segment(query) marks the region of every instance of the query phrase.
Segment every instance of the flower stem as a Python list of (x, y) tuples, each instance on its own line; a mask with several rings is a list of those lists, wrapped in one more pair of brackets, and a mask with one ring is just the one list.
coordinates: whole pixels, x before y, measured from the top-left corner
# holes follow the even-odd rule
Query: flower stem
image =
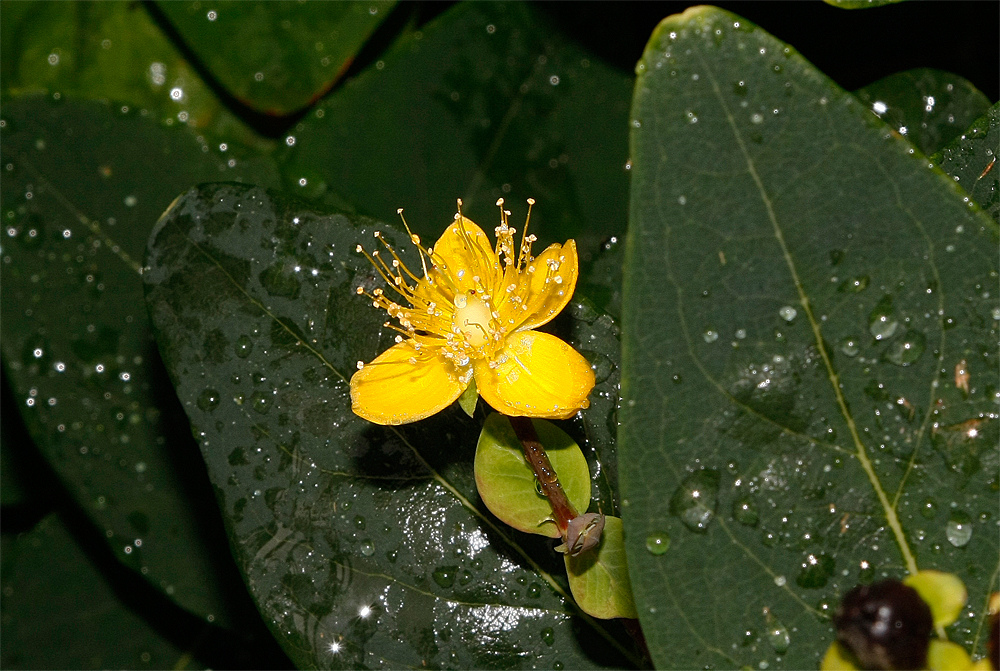
[(566, 495), (540, 441), (530, 418), (509, 416), (508, 418), (514, 431), (522, 445), (525, 456), (532, 468), (544, 494), (548, 498), (553, 510), (554, 517), (561, 536), (565, 539), (568, 526), (571, 520), (578, 517), (578, 513)]

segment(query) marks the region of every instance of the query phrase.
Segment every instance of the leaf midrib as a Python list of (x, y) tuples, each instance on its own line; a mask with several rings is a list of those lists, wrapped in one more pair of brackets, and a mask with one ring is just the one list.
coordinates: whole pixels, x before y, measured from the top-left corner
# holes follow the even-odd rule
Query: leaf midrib
[(759, 193), (773, 231), (794, 284), (802, 308), (812, 331), (816, 346), (824, 365), (839, 410), (846, 423), (855, 448), (854, 454), (866, 475), (881, 505), (888, 524), (892, 531), (909, 573), (915, 574), (918, 570), (914, 554), (909, 545), (894, 505), (890, 502), (872, 463), (842, 392), (838, 376), (821, 334), (820, 325), (813, 312), (809, 298), (799, 277), (798, 270), (785, 241), (783, 231), (765, 187), (756, 169), (756, 165), (736, 124), (736, 120), (726, 103), (710, 63), (703, 58), (700, 52), (695, 51), (706, 72), (712, 88), (747, 166), (747, 170)]

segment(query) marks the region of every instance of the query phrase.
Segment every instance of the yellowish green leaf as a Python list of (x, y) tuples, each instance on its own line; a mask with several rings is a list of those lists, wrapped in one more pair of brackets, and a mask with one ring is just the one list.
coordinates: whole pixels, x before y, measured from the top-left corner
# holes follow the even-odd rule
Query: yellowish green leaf
[[(552, 508), (547, 498), (536, 489), (534, 472), (524, 457), (521, 445), (506, 416), (494, 412), (486, 421), (478, 442), (474, 464), (476, 483), (480, 495), (487, 508), (503, 522), (521, 531), (558, 538), (560, 534), (552, 519)], [(590, 501), (591, 485), (587, 461), (579, 447), (569, 436), (554, 424), (545, 420), (533, 419), (532, 423), (566, 494), (572, 504), (581, 512), (586, 510)]]
[(573, 597), (582, 610), (591, 616), (603, 619), (622, 617), (627, 618), (637, 618), (624, 546), (622, 522), (620, 518), (607, 516), (600, 545), (594, 550), (575, 556), (565, 555), (566, 568)]

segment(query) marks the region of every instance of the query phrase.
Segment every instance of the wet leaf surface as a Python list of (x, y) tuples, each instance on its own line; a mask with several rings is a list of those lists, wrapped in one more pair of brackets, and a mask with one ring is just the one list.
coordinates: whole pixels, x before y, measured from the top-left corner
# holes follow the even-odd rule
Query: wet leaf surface
[(329, 89), (346, 70), (363, 44), (390, 12), (395, 2), (380, 0), (364, 3), (298, 3), (284, 2), (250, 3), (233, 0), (222, 0), (209, 5), (199, 2), (159, 2), (157, 6), (175, 26), (182, 38), (220, 81), (236, 98), (260, 112), (279, 115), (293, 112), (308, 105)]
[(967, 80), (952, 73), (926, 68), (921, 68), (891, 75), (858, 90), (855, 95), (889, 126), (903, 135), (925, 155), (932, 155), (963, 133), (965, 129), (990, 108), (989, 99)]
[(417, 32), (406, 35), (372, 67), (348, 83), (308, 115), (293, 134), (296, 142), (287, 152), (283, 169), (288, 190), (322, 201), (324, 190), (334, 189), (363, 214), (389, 219), (402, 206), (414, 231), (432, 240), (450, 220), (456, 196), (464, 198), (466, 215), (478, 222), (496, 219), (495, 200), (505, 196), (516, 220), (524, 218), (524, 198), (536, 198), (535, 214), (547, 223), (536, 232), (543, 244), (573, 237), (588, 250), (605, 235), (623, 233), (626, 220), (627, 109), (632, 75), (610, 67), (548, 24), (529, 4), (465, 3), (455, 6)]
[(4, 95), (44, 92), (59, 100), (73, 98), (111, 101), (166, 125), (187, 126), (212, 135), (215, 144), (234, 141), (266, 148), (267, 142), (251, 135), (224, 106), (152, 20), (141, 3), (117, 2), (97, 3), (47, 2), (18, 2), (5, 9), (2, 25), (2, 84)]
[(64, 668), (115, 669), (206, 668), (192, 660), (188, 648), (195, 640), (177, 643), (163, 636), (123, 603), (93, 566), (57, 516), (49, 514), (31, 531), (12, 538), (4, 536), (2, 583), (3, 596), (0, 617), (4, 634), (0, 642), (0, 663), (5, 668)]
[(2, 119), (4, 155), (2, 188), (3, 248), (2, 354), (16, 404), (41, 452), (118, 557), (183, 607), (225, 626), (245, 621), (245, 599), (230, 560), (201, 461), (152, 340), (139, 272), (146, 240), (155, 220), (179, 192), (194, 182), (225, 175), (236, 180), (248, 174), (267, 182), (267, 170), (235, 171), (184, 130), (163, 128), (137, 112), (123, 113), (102, 103), (53, 102), (46, 97), (34, 96), (5, 102)]
[[(261, 190), (210, 184), (179, 198), (157, 228), (150, 243), (147, 296), (159, 343), (179, 395), (200, 442), (247, 585), (279, 641), (297, 665), (326, 667), (443, 665), (462, 668), (560, 664), (568, 668), (630, 664), (615, 648), (630, 647), (625, 632), (616, 624), (596, 624), (576, 615), (567, 599), (561, 557), (551, 550), (551, 540), (510, 530), (492, 517), (476, 496), (472, 456), (480, 426), (456, 406), (414, 425), (394, 428), (373, 425), (352, 414), (347, 381), (358, 360), (368, 361), (392, 343), (395, 332), (381, 326), (384, 315), (355, 293), (355, 286), (377, 287), (377, 275), (355, 246), (370, 243), (376, 226), (416, 266), (417, 260), (404, 235), (364, 218), (316, 214)], [(573, 342), (589, 330), (593, 342), (617, 342), (593, 313), (570, 330)], [(583, 423), (589, 451), (608, 453), (599, 428), (590, 428), (593, 407)], [(595, 481), (609, 477), (595, 465)], [(566, 425), (579, 433), (579, 419)]]
[(953, 641), (982, 654), (986, 595), (998, 583), (997, 496), (997, 230), (994, 222), (963, 201), (964, 193), (852, 97), (833, 85), (788, 47), (739, 17), (711, 8), (696, 8), (661, 23), (643, 56), (633, 104), (631, 226), (626, 246), (620, 462), (627, 553), (641, 622), (655, 663), (665, 667), (737, 666), (815, 668), (833, 636), (828, 614), (853, 585), (923, 567), (955, 572), (968, 586), (971, 606), (948, 631)]
[(1000, 102), (976, 121), (958, 138), (930, 159), (955, 180), (984, 211), (992, 217), (994, 221), (1000, 223), (1000, 172), (996, 167), (998, 148), (1000, 144)]

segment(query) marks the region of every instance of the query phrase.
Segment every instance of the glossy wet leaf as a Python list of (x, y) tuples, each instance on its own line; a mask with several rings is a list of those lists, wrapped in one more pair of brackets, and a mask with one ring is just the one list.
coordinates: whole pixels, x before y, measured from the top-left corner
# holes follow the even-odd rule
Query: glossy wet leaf
[(855, 95), (889, 126), (903, 135), (922, 152), (928, 156), (937, 152), (958, 136), (974, 121), (990, 109), (989, 99), (967, 80), (949, 72), (927, 68), (919, 68), (887, 76), (857, 91)]
[(578, 619), (567, 600), (561, 560), (547, 539), (515, 532), (493, 519), (477, 501), (472, 457), (480, 428), (455, 405), (423, 422), (396, 428), (372, 425), (351, 413), (348, 380), (358, 360), (369, 361), (392, 343), (395, 332), (381, 326), (385, 315), (354, 291), (358, 285), (373, 288), (380, 283), (371, 265), (354, 249), (379, 229), (416, 268), (415, 251), (395, 229), (361, 218), (321, 214), (298, 208), (262, 190), (210, 184), (180, 197), (158, 226), (150, 243), (147, 295), (160, 347), (202, 448), (247, 585), (280, 642), (297, 665), (329, 667), (445, 665), (459, 667), (515, 667), (527, 662), (576, 668), (629, 663), (614, 650), (624, 633)]
[(316, 2), (308, 3), (278, 2), (250, 3), (234, 0), (222, 0), (206, 5), (201, 2), (160, 2), (157, 6), (175, 26), (181, 37), (234, 97), (259, 111), (278, 115), (290, 113), (306, 106), (327, 91), (346, 70), (363, 44), (391, 11), (395, 2), (383, 0), (368, 2)]
[(988, 112), (978, 119), (958, 138), (930, 159), (955, 180), (984, 211), (992, 217), (994, 221), (1000, 223), (1000, 172), (996, 168), (998, 148), (1000, 144), (1000, 103), (993, 106)]
[[(485, 506), (503, 522), (523, 532), (538, 534), (552, 538), (560, 538), (560, 532), (553, 520), (551, 504), (539, 490), (536, 476), (525, 458), (521, 444), (508, 419), (503, 414), (493, 413), (486, 419), (477, 444), (474, 462), (477, 490)], [(591, 482), (587, 461), (579, 447), (568, 435), (552, 422), (537, 419), (532, 421), (539, 438), (569, 500), (579, 513), (586, 512), (590, 502)]]
[[(739, 17), (708, 7), (666, 19), (654, 33), (640, 66), (633, 105), (631, 217), (625, 264), (620, 462), (626, 544), (639, 615), (655, 663), (668, 667), (721, 666), (816, 668), (831, 639), (829, 614), (849, 588), (883, 575), (901, 577), (913, 566), (955, 572), (968, 585), (971, 603), (983, 603), (1000, 555), (995, 528), (997, 480), (997, 236), (995, 223), (962, 200), (964, 193), (851, 96), (837, 88), (791, 49)], [(984, 646), (983, 609), (965, 613), (948, 633), (970, 650)], [(670, 537), (665, 553), (649, 538)]]
[(141, 3), (117, 2), (41, 2), (19, 2), (5, 8), (2, 26), (3, 50), (2, 71), (4, 92), (17, 94), (43, 92), (58, 98), (105, 99), (149, 115), (152, 119), (167, 125), (186, 125), (203, 131), (209, 130), (220, 139), (246, 141), (251, 138), (219, 101), (153, 21)]
[[(242, 620), (245, 600), (232, 601), (228, 591), (238, 580), (233, 571), (200, 459), (153, 343), (139, 274), (145, 242), (156, 218), (187, 185), (219, 175), (239, 179), (248, 173), (229, 168), (216, 154), (202, 151), (197, 141), (183, 129), (167, 129), (135, 112), (125, 114), (103, 103), (53, 102), (47, 97), (34, 96), (4, 102), (1, 137), (4, 149), (2, 189), (3, 251), (2, 255), (3, 291), (0, 350), (18, 408), (38, 448), (118, 558), (183, 607), (225, 626)], [(253, 171), (254, 179), (268, 181), (267, 171)]]
[(628, 570), (623, 534), (622, 519), (607, 515), (600, 545), (596, 548), (575, 556), (565, 555), (565, 563), (573, 596), (584, 611), (598, 618), (637, 618)]
[(0, 622), (3, 626), (3, 636), (0, 640), (0, 664), (5, 668), (84, 668), (88, 669), (205, 668), (190, 656), (195, 640), (173, 641), (160, 633), (122, 601), (74, 540), (60, 518), (49, 514), (31, 531), (12, 538), (4, 536), (2, 582), (3, 598), (0, 602)]
[(875, 8), (904, 1), (902, 0), (823, 0), (829, 4), (844, 9), (860, 9)]
[(543, 242), (560, 241), (585, 233), (595, 238), (624, 231), (626, 216), (627, 113), (631, 74), (615, 70), (550, 26), (532, 6), (519, 3), (460, 3), (414, 33), (406, 35), (366, 71), (346, 84), (305, 117), (285, 158), (284, 173), (289, 190), (320, 200), (325, 189), (334, 189), (363, 213), (390, 220), (402, 206), (413, 230), (431, 241), (452, 218), (456, 197), (464, 198), (464, 213), (477, 222), (496, 219), (495, 200), (504, 196), (516, 220), (523, 220), (528, 196), (538, 201), (534, 214), (547, 224), (535, 231)]

